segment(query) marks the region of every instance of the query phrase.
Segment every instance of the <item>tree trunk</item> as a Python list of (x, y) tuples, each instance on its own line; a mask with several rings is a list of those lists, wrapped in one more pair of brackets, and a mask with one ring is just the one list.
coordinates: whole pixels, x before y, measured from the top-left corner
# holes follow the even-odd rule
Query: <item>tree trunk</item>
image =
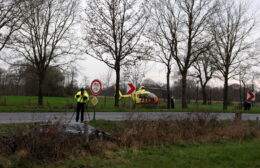
[(242, 83), (240, 79), (239, 84), (240, 88), (239, 89), (239, 95), (240, 105), (244, 104), (243, 103), (242, 98), (242, 84), (240, 83)]
[(167, 108), (170, 109), (171, 108), (170, 105), (170, 100), (171, 102), (170, 98), (171, 100), (170, 91), (170, 70), (168, 70), (167, 73)]
[(244, 82), (243, 83), (243, 102), (247, 101), (246, 100), (246, 86)]
[(115, 98), (115, 102), (114, 106), (117, 107), (119, 107), (119, 95), (120, 87), (119, 89), (120, 85), (120, 67), (116, 67), (116, 91)]
[(41, 106), (43, 105), (43, 89), (44, 75), (43, 76), (42, 74), (37, 77), (39, 78), (38, 85), (38, 105)]
[(187, 78), (186, 80), (187, 76), (186, 73), (183, 73), (182, 76), (182, 109), (188, 108), (187, 107), (187, 99), (186, 90), (186, 86)]
[(223, 110), (227, 110), (228, 106), (228, 76), (225, 76), (224, 79), (224, 85), (223, 100)]
[(202, 86), (204, 85), (200, 86), (202, 87), (202, 92), (203, 100), (203, 104), (206, 105), (207, 103), (207, 99), (206, 86)]
[(107, 96), (105, 94), (104, 106), (105, 108), (106, 106), (106, 100)]

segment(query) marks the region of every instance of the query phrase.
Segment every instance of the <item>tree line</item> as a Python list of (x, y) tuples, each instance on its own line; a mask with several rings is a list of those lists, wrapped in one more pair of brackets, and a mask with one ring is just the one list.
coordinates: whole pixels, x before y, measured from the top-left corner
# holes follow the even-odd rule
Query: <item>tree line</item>
[[(257, 54), (254, 47), (258, 39), (252, 35), (256, 27), (256, 19), (250, 11), (249, 3), (232, 0), (228, 1), (224, 0), (116, 0), (89, 0), (85, 1), (69, 0), (12, 0), (8, 1), (0, 0), (0, 41), (1, 59), (11, 65), (25, 67), (32, 70), (37, 80), (38, 104), (42, 106), (45, 82), (50, 75), (49, 71), (71, 64), (77, 60), (79, 55), (87, 57), (92, 57), (102, 62), (115, 71), (116, 77), (115, 86), (116, 84), (115, 106), (119, 106), (119, 90), (125, 75), (124, 70), (131, 72), (131, 76), (125, 78), (136, 81), (144, 76), (143, 71), (147, 61), (159, 62), (166, 68), (166, 87), (167, 107), (170, 108), (170, 97), (178, 93), (171, 93), (175, 89), (171, 86), (170, 79), (172, 72), (177, 73), (180, 77), (180, 85), (182, 108), (187, 108), (188, 94), (188, 80), (191, 76), (197, 81), (195, 85), (200, 85), (204, 104), (208, 96), (209, 81), (213, 78), (223, 79), (223, 109), (227, 109), (229, 101), (230, 90), (229, 81), (237, 78), (240, 83), (240, 90), (242, 90), (242, 83), (246, 81), (249, 67), (257, 66), (258, 61)], [(76, 36), (80, 25), (81, 35)]]
[[(11, 66), (6, 70), (0, 68), (0, 95), (9, 95), (32, 96), (37, 96), (37, 91), (39, 86), (37, 82), (38, 80), (37, 76), (34, 71), (33, 67), (29, 66)], [(47, 69), (45, 81), (42, 87), (43, 91), (43, 96), (70, 96), (74, 94), (78, 89), (78, 85), (76, 80), (74, 80), (70, 72), (65, 73), (59, 69), (55, 67), (50, 67)]]

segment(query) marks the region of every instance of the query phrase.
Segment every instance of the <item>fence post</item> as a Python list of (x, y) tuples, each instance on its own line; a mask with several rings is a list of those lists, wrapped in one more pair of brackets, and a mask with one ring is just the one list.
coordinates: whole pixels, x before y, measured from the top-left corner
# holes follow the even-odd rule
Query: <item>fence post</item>
[(257, 123), (257, 129), (259, 129), (259, 117), (256, 117)]
[(86, 121), (84, 121), (84, 131), (85, 143), (88, 143), (89, 142), (88, 129), (88, 122)]

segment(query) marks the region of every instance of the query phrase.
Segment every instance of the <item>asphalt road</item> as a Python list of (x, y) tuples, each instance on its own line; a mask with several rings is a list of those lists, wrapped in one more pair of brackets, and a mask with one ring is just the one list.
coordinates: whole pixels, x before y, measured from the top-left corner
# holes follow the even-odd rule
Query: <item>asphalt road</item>
[[(97, 112), (96, 115), (96, 119), (99, 120), (117, 120), (138, 119), (147, 120), (170, 119), (181, 119), (191, 117), (195, 117), (193, 118), (199, 117), (216, 118), (220, 120), (234, 119), (235, 115), (235, 113), (199, 113), (177, 112), (142, 112), (138, 113), (120, 112)], [(52, 121), (50, 122), (57, 121), (73, 121), (75, 120), (75, 116), (76, 115), (71, 112), (61, 112), (57, 113), (49, 112), (14, 112), (8, 113), (2, 112), (4, 113), (0, 113), (0, 124), (8, 123), (12, 123), (35, 122), (43, 122)], [(242, 114), (242, 119), (245, 120), (255, 120), (258, 116), (260, 120), (260, 114)], [(93, 117), (93, 113), (88, 114), (92, 120)], [(88, 116), (87, 113), (85, 116), (86, 116), (88, 120)]]

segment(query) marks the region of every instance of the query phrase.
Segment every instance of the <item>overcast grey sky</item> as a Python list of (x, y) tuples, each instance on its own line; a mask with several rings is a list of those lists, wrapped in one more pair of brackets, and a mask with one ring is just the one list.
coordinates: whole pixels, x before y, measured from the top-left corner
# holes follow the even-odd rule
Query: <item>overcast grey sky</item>
[[(77, 66), (79, 70), (79, 74), (77, 79), (79, 85), (83, 86), (86, 82), (83, 80), (85, 76), (88, 78), (88, 83), (95, 79), (101, 79), (102, 81), (101, 76), (106, 72), (108, 68), (107, 65), (93, 58), (86, 55), (84, 55), (84, 60), (77, 61)], [(147, 73), (145, 78), (151, 78), (151, 79), (159, 82), (166, 83), (165, 67), (161, 64), (150, 62), (147, 67), (148, 73)], [(248, 0), (252, 3), (251, 6), (251, 10), (254, 14), (255, 12), (256, 17), (260, 22), (260, 17), (259, 18), (256, 16), (260, 16), (260, 4), (260, 0)], [(260, 36), (260, 27), (259, 24), (256, 28), (255, 36)], [(111, 83), (114, 83), (115, 79), (115, 73), (113, 73), (113, 78)], [(173, 71), (178, 71), (177, 67), (173, 67)], [(0, 65), (6, 67), (7, 67), (7, 65), (3, 63), (0, 64)], [(221, 83), (218, 85), (222, 85), (222, 81)], [(247, 0), (244, 1), (248, 2)], [(81, 0), (84, 1), (86, 0)]]
[[(83, 81), (84, 76), (87, 76), (90, 83), (93, 79), (100, 79), (101, 75), (105, 73), (107, 70), (107, 65), (103, 63), (94, 59), (95, 58), (87, 57), (86, 55), (86, 59), (82, 61), (79, 61), (78, 66), (80, 70), (80, 75), (79, 73), (78, 81), (80, 85), (84, 85), (84, 79)], [(148, 72), (145, 78), (151, 78), (151, 79), (159, 82), (166, 83), (165, 68), (162, 64), (154, 63), (148, 63)], [(258, 19), (258, 14), (260, 14), (260, 0), (248, 0), (252, 2), (251, 7), (251, 11), (256, 14), (256, 18)], [(114, 83), (115, 79), (115, 72), (113, 75), (112, 83)], [(257, 32), (260, 31), (260, 26), (258, 25), (256, 29)], [(221, 81), (214, 81), (215, 85), (217, 83), (215, 82), (220, 82), (219, 85), (223, 85)], [(172, 71), (177, 71), (176, 67), (172, 69), (174, 70)], [(256, 33), (259, 34), (256, 36), (260, 35), (260, 34)]]

